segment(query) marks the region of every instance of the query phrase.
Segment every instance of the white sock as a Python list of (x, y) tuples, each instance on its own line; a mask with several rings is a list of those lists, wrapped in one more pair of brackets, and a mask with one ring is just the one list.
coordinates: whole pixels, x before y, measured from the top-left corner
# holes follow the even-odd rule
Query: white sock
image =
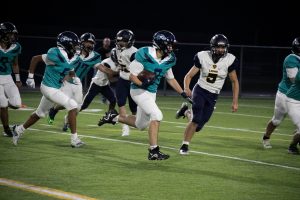
[(111, 121), (116, 122), (118, 122), (119, 118), (119, 115), (118, 115)]
[(151, 145), (150, 148), (150, 150), (152, 150), (156, 148), (158, 146), (156, 145)]
[(19, 134), (23, 133), (25, 130), (24, 125), (23, 127), (23, 123), (22, 125), (16, 126), (15, 131)]
[(72, 133), (71, 135), (71, 139), (73, 139), (73, 140), (77, 138), (78, 137), (77, 132), (76, 133)]
[(64, 118), (64, 123), (67, 124), (68, 124), (68, 115), (65, 115)]
[(189, 142), (187, 141), (183, 141), (182, 144), (190, 145), (189, 144)]

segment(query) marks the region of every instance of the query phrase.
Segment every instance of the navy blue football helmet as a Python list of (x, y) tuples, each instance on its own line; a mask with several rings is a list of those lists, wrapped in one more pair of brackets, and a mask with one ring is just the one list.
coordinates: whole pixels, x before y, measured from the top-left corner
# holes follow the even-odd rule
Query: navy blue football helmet
[(67, 53), (69, 58), (71, 58), (80, 51), (79, 46), (79, 39), (77, 35), (73, 32), (69, 31), (65, 31), (61, 33), (60, 33), (57, 38), (57, 46), (63, 48)]
[(153, 35), (153, 45), (164, 52), (164, 53), (168, 55), (169, 54), (175, 50), (175, 46), (177, 42), (175, 36), (172, 32), (166, 30), (162, 30), (157, 32)]
[[(226, 56), (227, 52), (228, 54), (228, 49), (230, 45), (229, 44), (228, 40), (226, 36), (222, 34), (217, 34), (213, 36), (210, 41), (210, 48), (213, 60), (216, 63), (222, 57)], [(218, 51), (217, 48), (224, 48), (224, 50), (222, 51)]]
[[(84, 50), (89, 53), (93, 51), (95, 46), (96, 42), (95, 36), (91, 33), (87, 33), (89, 32), (82, 34), (80, 38), (80, 41), (81, 49)], [(91, 44), (85, 45), (82, 43), (87, 41), (91, 42)]]
[(13, 24), (9, 22), (4, 22), (0, 24), (0, 38), (1, 42), (5, 43), (8, 46), (17, 42), (18, 36), (18, 32), (14, 24)]
[(300, 55), (300, 37), (298, 37), (294, 39), (292, 43), (292, 52), (295, 54)]
[[(127, 29), (123, 29), (119, 31), (116, 35), (115, 41), (116, 45), (119, 49), (128, 48), (129, 48), (134, 45), (135, 40), (135, 36), (133, 32), (131, 30)], [(125, 42), (124, 46), (123, 44), (122, 46), (122, 42)]]

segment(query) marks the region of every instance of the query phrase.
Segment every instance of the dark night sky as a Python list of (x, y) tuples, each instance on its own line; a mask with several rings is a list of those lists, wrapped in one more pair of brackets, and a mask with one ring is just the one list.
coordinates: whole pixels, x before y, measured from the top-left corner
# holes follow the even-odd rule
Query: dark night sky
[[(229, 39), (231, 44), (282, 46), (290, 46), (292, 40), (300, 35), (298, 6), (286, 1), (276, 4), (261, 5), (262, 1), (243, 1), (239, 4), (228, 1), (208, 1), (175, 0), (181, 2), (156, 0), (148, 1), (124, 1), (116, 0), (102, 1), (90, 0), (82, 1), (78, 4), (74, 1), (61, 1), (54, 0), (50, 1), (28, 1), (21, 3), (17, 3), (13, 1), (1, 3), (1, 8), (0, 17), (1, 21), (12, 21), (17, 27), (20, 35), (49, 36), (55, 36), (60, 32), (67, 30), (71, 30), (75, 32), (79, 35), (88, 31), (94, 33), (98, 39), (107, 36), (114, 37), (116, 33), (119, 29), (127, 28), (133, 30), (136, 35), (136, 40), (141, 40), (150, 41), (154, 32), (161, 29), (166, 29), (171, 31), (176, 35), (178, 42), (187, 42), (208, 43), (212, 35), (216, 33), (224, 33)], [(23, 11), (17, 12), (15, 10), (16, 4)]]

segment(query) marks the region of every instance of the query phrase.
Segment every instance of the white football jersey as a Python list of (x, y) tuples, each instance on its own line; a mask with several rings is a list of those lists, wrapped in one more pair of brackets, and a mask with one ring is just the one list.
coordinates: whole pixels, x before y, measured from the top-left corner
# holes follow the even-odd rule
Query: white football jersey
[[(92, 79), (93, 83), (94, 83), (99, 86), (104, 86), (109, 84), (109, 80), (107, 74), (99, 70), (98, 69), (96, 74)], [(118, 71), (118, 67), (115, 64), (110, 57), (105, 59), (100, 63), (103, 65), (108, 67), (114, 71)]]
[(219, 94), (224, 84), (226, 78), (229, 72), (228, 73), (228, 68), (233, 65), (234, 62), (236, 58), (235, 56), (229, 53), (224, 57), (220, 58), (218, 62), (214, 63), (211, 57), (211, 52), (209, 51), (201, 51), (196, 54), (195, 59), (195, 66), (200, 68), (200, 75), (197, 83), (200, 87), (209, 91), (209, 92)]
[(117, 49), (116, 48), (116, 53), (118, 61), (118, 62), (120, 65), (125, 66), (125, 68), (124, 70), (120, 70), (120, 77), (126, 80), (129, 80), (129, 74), (130, 76), (129, 67), (130, 62), (131, 64), (130, 58), (131, 60), (132, 54), (134, 54), (137, 50), (137, 48), (133, 46), (130, 46), (132, 47), (123, 50)]

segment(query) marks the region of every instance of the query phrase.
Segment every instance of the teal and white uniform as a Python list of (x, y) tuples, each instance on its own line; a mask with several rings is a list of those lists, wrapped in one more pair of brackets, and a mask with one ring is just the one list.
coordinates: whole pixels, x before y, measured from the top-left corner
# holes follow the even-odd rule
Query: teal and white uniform
[(70, 72), (68, 71), (74, 70), (74, 68), (80, 61), (79, 57), (78, 56), (74, 56), (73, 58), (69, 60), (68, 57), (63, 55), (62, 50), (56, 47), (49, 49), (48, 53), (47, 54), (47, 60), (49, 60), (51, 64), (49, 65), (50, 64), (46, 62), (46, 67), (42, 83), (43, 84), (49, 87), (57, 88), (57, 89), (61, 88), (64, 77)]
[[(158, 60), (156, 57), (156, 53), (155, 48), (151, 47), (143, 47), (138, 50), (135, 55), (135, 61), (139, 62), (143, 67), (146, 70), (155, 73), (155, 79), (152, 85), (150, 85), (146, 90), (152, 93), (156, 93), (157, 91), (158, 86), (160, 83), (161, 78), (166, 74), (168, 70), (176, 64), (176, 58), (174, 53), (172, 53), (168, 56), (166, 57), (162, 60)], [(140, 88), (139, 86), (132, 83), (131, 87), (132, 89), (136, 89)], [(138, 75), (139, 74), (134, 72), (136, 71), (132, 71), (134, 75)]]
[(292, 79), (294, 79), (300, 67), (299, 56), (298, 56), (294, 54), (289, 54), (285, 59), (283, 63), (282, 77), (281, 81), (278, 86), (278, 90), (276, 95), (275, 102), (274, 114), (272, 118), (272, 123), (276, 126), (278, 126), (282, 121), (285, 117), (288, 111), (287, 104), (286, 99), (287, 101), (287, 97), (286, 95), (292, 84), (291, 78)]
[(79, 106), (78, 109), (80, 109), (81, 104), (82, 106), (83, 98), (82, 83), (81, 83), (91, 68), (93, 68), (97, 65), (101, 63), (101, 55), (96, 52), (92, 51), (89, 55), (90, 56), (85, 57), (82, 55), (79, 56), (80, 60), (75, 66), (74, 70), (77, 77), (72, 80), (64, 82), (64, 86), (61, 89), (66, 95), (73, 99), (77, 102)]
[(8, 49), (2, 49), (0, 46), (0, 107), (4, 108), (8, 106), (8, 103), (14, 107), (20, 107), (21, 105), (21, 99), (19, 91), (11, 75), (13, 71), (13, 64), (18, 56), (21, 52), (21, 45), (18, 43), (16, 43), (11, 45)]
[(81, 81), (82, 81), (85, 76), (86, 76), (90, 69), (95, 67), (96, 64), (101, 63), (101, 58), (100, 54), (94, 51), (92, 51), (89, 55), (89, 56), (85, 58), (86, 57), (80, 56), (80, 60), (81, 60), (75, 67), (74, 71), (75, 71), (77, 77), (79, 77)]
[(172, 68), (176, 63), (176, 58), (174, 53), (172, 53), (163, 59), (157, 57), (155, 47), (144, 47), (139, 49), (135, 55), (135, 60), (130, 64), (129, 68), (131, 74), (136, 76), (144, 69), (155, 73), (156, 74), (154, 83), (147, 88), (146, 90), (139, 87), (139, 86), (132, 83), (130, 93), (132, 98), (136, 103), (138, 105), (137, 109), (136, 118), (135, 124), (138, 129), (142, 130), (146, 128), (149, 124), (149, 122), (155, 120), (160, 122), (163, 118), (162, 113), (156, 103), (156, 96), (157, 88), (159, 84), (162, 77), (164, 76), (168, 79), (174, 79)]
[(298, 71), (295, 77), (294, 82), (288, 90), (286, 94), (287, 98), (287, 101), (288, 113), (290, 117), (293, 122), (297, 127), (297, 131), (296, 134), (300, 134), (300, 69), (299, 71), (300, 65), (300, 56), (296, 55), (295, 55), (292, 61), (291, 65), (296, 66), (298, 69)]
[(66, 52), (61, 48), (54, 47), (50, 49), (49, 48), (46, 58), (44, 58), (45, 64), (46, 62), (46, 67), (40, 89), (43, 95), (43, 96), (37, 109), (35, 112), (40, 118), (45, 117), (48, 113), (50, 108), (51, 108), (56, 104), (61, 105), (68, 110), (73, 110), (71, 109), (79, 108), (77, 102), (69, 97), (64, 93), (60, 89), (63, 83), (64, 78), (70, 71), (75, 69), (74, 68), (80, 61), (79, 57), (76, 55), (69, 59)]

